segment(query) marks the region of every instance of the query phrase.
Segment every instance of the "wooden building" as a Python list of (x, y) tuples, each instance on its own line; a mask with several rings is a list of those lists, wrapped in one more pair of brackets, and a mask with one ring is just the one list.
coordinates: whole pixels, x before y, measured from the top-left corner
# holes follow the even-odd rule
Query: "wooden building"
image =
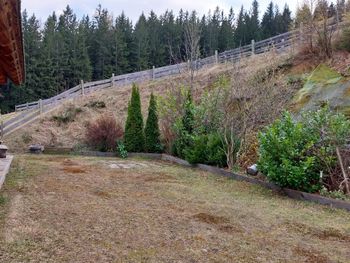
[(9, 78), (14, 84), (18, 85), (23, 83), (25, 75), (24, 64), (24, 58), (23, 41), (22, 34), (21, 15), (20, 0), (0, 0), (0, 84), (6, 84)]

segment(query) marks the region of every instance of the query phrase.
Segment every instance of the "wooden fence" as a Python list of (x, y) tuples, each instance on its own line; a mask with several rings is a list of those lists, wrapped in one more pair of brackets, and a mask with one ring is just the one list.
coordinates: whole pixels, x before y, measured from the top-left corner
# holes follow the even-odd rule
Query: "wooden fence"
[(97, 90), (101, 90), (108, 87), (128, 85), (132, 83), (138, 83), (149, 80), (154, 80), (180, 74), (187, 71), (191, 68), (198, 70), (220, 63), (234, 63), (243, 58), (268, 52), (272, 50), (279, 53), (289, 52), (295, 46), (303, 41), (301, 30), (294, 30), (257, 42), (253, 40), (251, 44), (245, 46), (230, 50), (221, 53), (215, 52), (215, 55), (194, 61), (192, 63), (186, 62), (178, 64), (156, 68), (154, 67), (149, 70), (115, 76), (113, 75), (108, 79), (84, 83), (83, 81), (78, 85), (59, 94), (50, 98), (33, 102), (17, 105), (15, 107), (15, 111), (20, 113), (11, 119), (6, 121), (2, 125), (3, 134), (7, 135), (23, 125), (31, 122), (38, 118), (41, 114), (46, 113), (52, 110), (61, 103), (67, 100), (86, 95)]

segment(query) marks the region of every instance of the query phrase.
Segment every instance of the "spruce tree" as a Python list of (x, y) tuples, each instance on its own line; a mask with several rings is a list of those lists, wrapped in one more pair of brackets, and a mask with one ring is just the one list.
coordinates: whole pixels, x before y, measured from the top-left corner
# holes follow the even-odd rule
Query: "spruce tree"
[(173, 148), (172, 150), (174, 155), (178, 156), (181, 158), (185, 158), (186, 152), (188, 148), (192, 146), (193, 140), (193, 136), (192, 138), (194, 127), (194, 106), (192, 101), (192, 97), (190, 91), (189, 91), (186, 99), (184, 102), (184, 112), (181, 121), (181, 127), (177, 132), (177, 137), (174, 143)]
[(135, 26), (135, 28), (133, 32), (134, 40), (134, 51), (133, 49), (134, 57), (134, 67), (133, 67), (135, 71), (139, 71), (147, 69), (149, 69), (151, 64), (149, 60), (150, 45), (149, 36), (146, 18), (143, 13), (142, 14), (139, 19)]
[(193, 133), (194, 125), (194, 120), (193, 105), (192, 96), (190, 91), (189, 90), (184, 106), (184, 113), (182, 121), (182, 124), (184, 129), (188, 134), (192, 134)]
[(143, 127), (143, 119), (141, 111), (141, 103), (139, 91), (138, 87), (134, 83), (132, 89), (132, 94), (131, 99), (128, 106), (128, 113), (126, 122), (125, 129), (124, 141), (127, 152), (143, 152), (144, 150), (145, 141)]
[(246, 41), (246, 31), (245, 16), (245, 12), (243, 6), (242, 6), (239, 13), (236, 24), (236, 29), (234, 33), (235, 44), (237, 48), (238, 47), (245, 45)]
[(160, 133), (159, 129), (157, 111), (156, 100), (153, 94), (153, 92), (151, 95), (148, 112), (148, 117), (146, 122), (145, 133), (145, 150), (148, 152), (153, 153), (157, 153), (161, 152), (162, 149), (160, 141)]
[(268, 38), (274, 36), (276, 33), (275, 14), (274, 6), (273, 2), (270, 2), (265, 13), (264, 13), (261, 24), (263, 38)]

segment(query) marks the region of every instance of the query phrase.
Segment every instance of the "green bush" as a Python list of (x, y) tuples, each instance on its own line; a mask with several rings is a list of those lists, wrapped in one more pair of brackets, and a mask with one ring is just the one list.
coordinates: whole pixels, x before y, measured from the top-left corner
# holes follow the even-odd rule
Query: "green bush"
[(192, 143), (189, 147), (188, 144), (183, 150), (185, 159), (190, 163), (193, 164), (200, 163), (205, 164), (207, 159), (208, 153), (207, 145), (208, 141), (208, 136), (206, 135), (199, 135), (193, 137)]
[(124, 144), (122, 141), (118, 141), (117, 144), (117, 152), (118, 156), (124, 159), (127, 158), (128, 154)]
[(259, 169), (267, 176), (270, 181), (274, 182), (282, 187), (286, 187), (309, 192), (315, 192), (321, 188), (320, 177), (315, 156), (309, 155), (314, 143), (312, 134), (307, 133), (302, 124), (294, 122), (289, 113), (284, 113), (283, 117), (275, 122), (263, 132), (259, 134), (259, 160), (258, 165)]
[(259, 169), (272, 181), (281, 186), (309, 192), (320, 190), (322, 184), (333, 190), (342, 188), (337, 182), (336, 178), (340, 175), (336, 172), (339, 165), (336, 153), (336, 148), (344, 145), (350, 136), (350, 122), (343, 114), (331, 112), (327, 103), (319, 110), (302, 114), (300, 122), (293, 121), (290, 113), (284, 113), (282, 119), (275, 122), (262, 133), (259, 136)]
[(226, 157), (224, 149), (223, 138), (217, 133), (208, 134), (198, 135), (193, 137), (193, 142), (191, 146), (185, 149), (185, 156), (186, 160), (193, 164), (199, 163), (218, 166), (223, 168), (226, 164)]
[(143, 127), (143, 119), (141, 111), (141, 103), (139, 89), (134, 83), (132, 89), (132, 94), (131, 99), (128, 106), (128, 113), (126, 122), (125, 127), (125, 133), (124, 142), (127, 152), (144, 152), (145, 141)]
[(193, 141), (194, 121), (194, 107), (191, 95), (189, 91), (186, 100), (184, 103), (184, 114), (181, 119), (178, 119), (174, 125), (176, 132), (176, 138), (172, 147), (172, 154), (181, 158), (185, 159), (186, 154), (185, 152), (187, 148), (192, 146)]
[(156, 101), (154, 96), (153, 93), (151, 95), (148, 112), (148, 117), (146, 122), (145, 131), (145, 148), (146, 152), (154, 153), (158, 153), (162, 152), (162, 146), (160, 142), (160, 132), (159, 130), (158, 119)]

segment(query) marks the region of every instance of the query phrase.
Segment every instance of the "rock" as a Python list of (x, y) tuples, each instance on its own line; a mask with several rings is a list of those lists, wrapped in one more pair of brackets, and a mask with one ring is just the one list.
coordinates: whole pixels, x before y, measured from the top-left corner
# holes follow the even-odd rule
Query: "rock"
[(8, 148), (6, 145), (2, 144), (2, 142), (0, 142), (0, 158), (6, 158), (6, 155)]
[(43, 152), (44, 150), (44, 146), (40, 145), (30, 145), (29, 148), (30, 153), (34, 153), (38, 154)]
[(258, 172), (257, 165), (255, 164), (250, 166), (247, 168), (247, 174), (255, 176), (259, 173)]

